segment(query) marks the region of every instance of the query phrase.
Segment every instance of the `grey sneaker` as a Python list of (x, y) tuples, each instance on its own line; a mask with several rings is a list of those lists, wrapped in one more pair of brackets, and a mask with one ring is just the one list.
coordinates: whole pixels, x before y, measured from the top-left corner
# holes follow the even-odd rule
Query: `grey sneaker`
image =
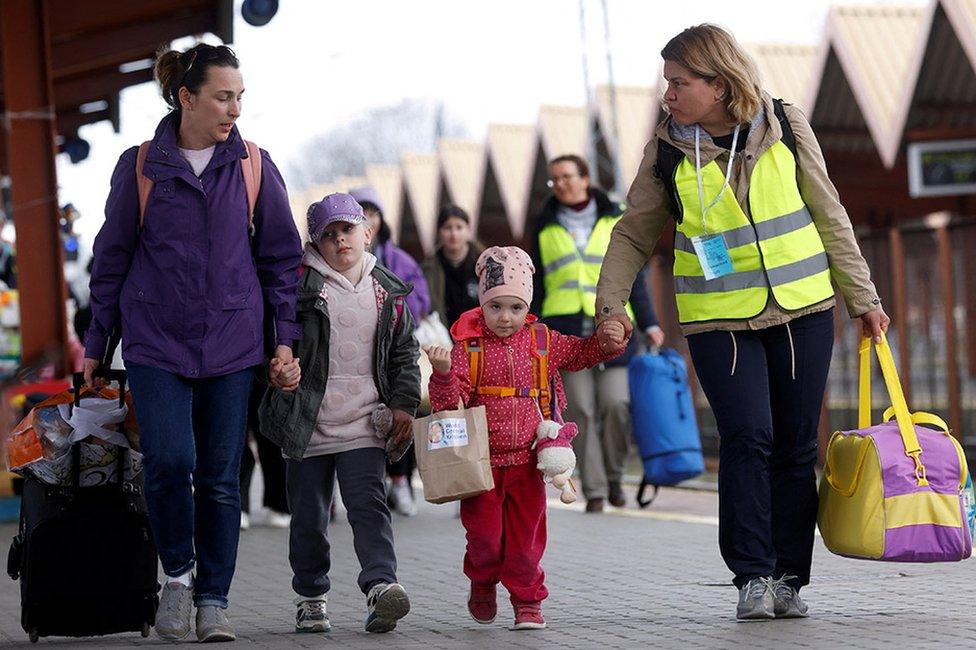
[(296, 598), (295, 602), (297, 607), (295, 631), (301, 633), (322, 633), (330, 631), (331, 627), (327, 612), (327, 597), (324, 595), (317, 598)]
[(199, 642), (213, 642), (236, 641), (236, 635), (229, 623), (226, 613), (226, 609), (213, 605), (202, 605), (197, 608), (196, 617), (196, 634)]
[(190, 622), (193, 597), (193, 588), (178, 582), (167, 582), (162, 589), (156, 615), (155, 629), (158, 636), (163, 639), (170, 640), (182, 640), (190, 634)]
[(739, 590), (739, 597), (736, 615), (737, 619), (741, 621), (766, 620), (775, 618), (774, 607), (774, 582), (771, 577), (753, 578)]
[(808, 616), (808, 607), (805, 602), (801, 599), (796, 589), (789, 585), (787, 581), (795, 578), (795, 576), (784, 576), (774, 581), (773, 585), (774, 597), (774, 612), (776, 618), (803, 618)]
[(368, 613), (365, 623), (366, 632), (381, 633), (392, 631), (396, 626), (398, 620), (406, 616), (410, 609), (410, 603), (407, 595), (403, 587), (396, 583), (389, 584), (381, 583), (371, 588), (367, 596)]

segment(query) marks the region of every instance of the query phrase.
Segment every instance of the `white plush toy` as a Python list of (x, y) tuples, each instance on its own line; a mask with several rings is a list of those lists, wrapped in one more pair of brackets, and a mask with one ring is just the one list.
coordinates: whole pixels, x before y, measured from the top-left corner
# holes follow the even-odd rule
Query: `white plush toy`
[(538, 461), (537, 468), (542, 471), (546, 480), (561, 490), (560, 500), (564, 503), (574, 503), (577, 499), (575, 487), (571, 478), (576, 463), (576, 459), (571, 443), (578, 433), (578, 429), (575, 423), (567, 423), (561, 424), (552, 420), (544, 420), (537, 428), (536, 448)]

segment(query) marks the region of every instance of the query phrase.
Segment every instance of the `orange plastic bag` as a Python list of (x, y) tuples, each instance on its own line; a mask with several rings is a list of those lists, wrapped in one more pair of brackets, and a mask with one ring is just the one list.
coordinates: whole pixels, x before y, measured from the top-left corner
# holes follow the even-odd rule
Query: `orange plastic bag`
[[(13, 471), (45, 457), (42, 443), (36, 429), (36, 414), (43, 409), (53, 406), (74, 402), (74, 392), (64, 391), (36, 405), (31, 411), (9, 434), (4, 445), (4, 456), (7, 469)], [(130, 394), (126, 394), (125, 399), (128, 409), (125, 424), (125, 434), (133, 450), (140, 451), (138, 443), (138, 429)], [(84, 388), (80, 397), (98, 397), (114, 400), (118, 400), (118, 390), (107, 387), (98, 389)]]

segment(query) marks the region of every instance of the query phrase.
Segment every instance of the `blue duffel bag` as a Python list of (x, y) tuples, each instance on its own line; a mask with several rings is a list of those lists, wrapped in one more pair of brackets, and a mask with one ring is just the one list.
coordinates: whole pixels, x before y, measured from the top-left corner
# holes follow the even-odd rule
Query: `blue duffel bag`
[[(659, 353), (636, 355), (629, 363), (628, 372), (633, 430), (643, 464), (644, 476), (637, 497), (640, 506), (645, 507), (653, 501), (660, 486), (672, 486), (682, 481), (693, 478), (704, 472), (704, 462), (691, 392), (688, 385), (685, 361), (676, 350), (662, 348)], [(654, 493), (650, 499), (644, 500), (645, 488), (654, 486)]]

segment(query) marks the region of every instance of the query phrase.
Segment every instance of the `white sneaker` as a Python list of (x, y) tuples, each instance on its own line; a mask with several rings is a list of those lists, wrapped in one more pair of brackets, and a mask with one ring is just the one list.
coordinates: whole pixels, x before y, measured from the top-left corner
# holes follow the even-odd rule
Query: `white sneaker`
[(272, 528), (285, 529), (289, 528), (290, 524), (291, 516), (290, 514), (278, 512), (273, 510), (268, 510), (264, 521), (264, 525)]
[(394, 482), (391, 493), (394, 509), (399, 514), (406, 517), (411, 517), (417, 515), (417, 508), (414, 502), (410, 486), (408, 482), (405, 481), (401, 482)]
[(248, 530), (250, 527), (250, 522), (249, 515), (245, 512), (242, 511), (240, 521), (240, 530)]

